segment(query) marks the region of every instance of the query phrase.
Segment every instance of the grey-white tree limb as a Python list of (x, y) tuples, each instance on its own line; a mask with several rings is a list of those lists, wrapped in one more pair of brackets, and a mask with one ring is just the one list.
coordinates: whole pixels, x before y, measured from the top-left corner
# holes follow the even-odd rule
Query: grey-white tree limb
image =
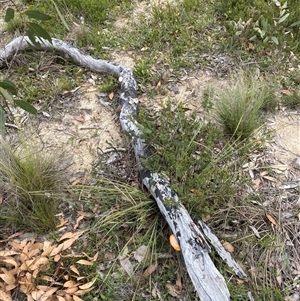
[[(142, 163), (142, 159), (147, 159), (149, 154), (145, 146), (145, 142), (141, 137), (141, 132), (135, 119), (138, 105), (137, 90), (137, 85), (132, 71), (128, 68), (120, 64), (99, 59), (96, 59), (84, 53), (77, 48), (66, 43), (58, 39), (52, 39), (52, 44), (47, 41), (42, 39), (41, 47), (37, 48), (33, 46), (28, 37), (25, 36), (16, 38), (0, 50), (0, 67), (5, 67), (13, 56), (20, 51), (29, 51), (35, 49), (39, 50), (55, 51), (59, 53), (80, 66), (88, 68), (93, 71), (112, 74), (119, 78), (120, 86), (120, 102), (121, 106), (120, 119), (120, 123), (123, 130), (129, 134), (134, 149), (136, 161), (142, 178), (142, 181), (156, 201), (161, 212), (179, 242), (188, 273), (199, 296), (202, 301), (230, 301), (230, 295), (224, 278), (217, 269), (213, 263), (209, 255), (210, 247), (201, 231), (193, 221), (185, 208), (180, 202), (178, 196), (171, 186), (169, 181), (158, 173), (145, 169)], [(227, 264), (232, 267), (237, 276), (241, 278), (246, 278), (246, 275), (230, 255), (226, 253), (225, 259)], [(216, 245), (218, 249), (223, 249), (217, 238), (213, 235), (213, 241), (217, 241)], [(201, 222), (201, 226), (204, 227), (205, 231), (211, 233), (207, 226)]]

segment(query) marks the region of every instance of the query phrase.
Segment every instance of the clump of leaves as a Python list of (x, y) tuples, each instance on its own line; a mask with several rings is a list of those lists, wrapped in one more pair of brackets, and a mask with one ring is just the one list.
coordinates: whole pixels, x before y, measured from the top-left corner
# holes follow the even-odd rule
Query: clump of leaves
[[(82, 275), (79, 265), (92, 266), (97, 259), (98, 255), (90, 257), (85, 254), (77, 254), (76, 256), (67, 251), (78, 239), (84, 232), (67, 232), (59, 239), (59, 243), (54, 243), (50, 241), (38, 242), (39, 241), (25, 239), (21, 241), (13, 240), (8, 242), (8, 246), (0, 249), (1, 264), (0, 271), (0, 290), (1, 300), (10, 301), (14, 300), (21, 295), (26, 295), (27, 300), (38, 300), (43, 301), (56, 300), (65, 301), (69, 300), (82, 301), (80, 297), (93, 289), (96, 278), (90, 281), (89, 276)], [(69, 258), (76, 258), (74, 263), (69, 264)]]
[(0, 223), (15, 225), (19, 228), (37, 232), (45, 232), (55, 229), (57, 221), (55, 216), (62, 183), (63, 174), (59, 167), (64, 155), (48, 156), (44, 155), (41, 150), (37, 150), (36, 146), (21, 145), (18, 150), (14, 150), (1, 139), (0, 142), (0, 184), (2, 195), (3, 203), (0, 208)]
[(275, 110), (277, 104), (274, 92), (274, 88), (268, 82), (259, 80), (252, 74), (247, 74), (241, 73), (233, 77), (229, 87), (220, 91), (216, 105), (216, 114), (219, 120), (224, 126), (227, 132), (234, 137), (244, 139), (250, 137), (263, 123), (262, 109), (271, 111)]

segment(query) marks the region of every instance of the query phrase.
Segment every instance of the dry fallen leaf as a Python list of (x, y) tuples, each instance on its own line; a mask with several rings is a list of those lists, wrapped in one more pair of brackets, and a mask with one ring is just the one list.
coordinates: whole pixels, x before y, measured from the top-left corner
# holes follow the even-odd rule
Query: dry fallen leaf
[(14, 285), (15, 283), (15, 278), (12, 274), (8, 273), (4, 273), (6, 274), (0, 274), (0, 278), (6, 283), (10, 285)]
[(134, 253), (134, 258), (139, 262), (141, 262), (145, 257), (147, 253), (148, 247), (145, 245), (143, 245), (139, 247)]
[(84, 216), (80, 215), (82, 216), (77, 217), (76, 222), (73, 228), (75, 231), (79, 226), (80, 221), (84, 219)]
[(45, 257), (40, 257), (38, 258), (33, 263), (33, 264), (29, 266), (29, 270), (31, 270), (32, 271), (37, 269), (41, 270), (45, 267), (43, 266), (48, 266), (49, 262), (49, 259)]
[(143, 274), (144, 277), (148, 277), (149, 276), (154, 272), (156, 271), (158, 265), (157, 264), (153, 264), (153, 265), (148, 266), (148, 269), (147, 267)]
[(78, 260), (77, 263), (84, 265), (92, 266), (93, 264), (93, 262), (82, 259), (80, 260)]
[(74, 116), (74, 118), (75, 120), (80, 122), (83, 123), (84, 123), (85, 119), (84, 120), (84, 116), (80, 115), (78, 116)]
[(67, 288), (65, 291), (67, 294), (72, 295), (76, 292), (78, 291), (78, 287), (76, 286), (72, 286), (74, 287)]
[(177, 286), (170, 283), (168, 283), (167, 282), (166, 287), (168, 291), (168, 292), (171, 296), (179, 298), (180, 296), (180, 292), (177, 287)]
[(60, 239), (59, 241), (61, 241), (67, 239), (76, 239), (80, 237), (84, 232), (82, 231), (78, 232), (68, 232), (63, 235)]
[(66, 225), (67, 223), (68, 225), (68, 220), (66, 219), (67, 220), (61, 219), (60, 218), (60, 222), (56, 227), (56, 228), (60, 228)]
[(73, 297), (74, 301), (84, 301), (84, 300), (75, 295), (73, 295)]
[(1, 298), (0, 300), (3, 301), (13, 301), (11, 295), (8, 293), (0, 289), (0, 297), (1, 295), (0, 299)]
[(23, 251), (23, 246), (19, 243), (16, 241), (13, 241), (9, 242), (9, 246), (10, 244), (14, 249), (18, 250)]
[(225, 241), (222, 245), (223, 245), (224, 249), (230, 253), (233, 253), (234, 252), (234, 248), (233, 245), (228, 242)]
[(11, 257), (5, 257), (7, 258), (3, 259), (3, 263), (7, 263), (6, 264), (14, 266), (14, 269), (17, 269), (18, 265), (18, 263)]
[(78, 285), (75, 281), (71, 280), (67, 281), (62, 285), (65, 287), (69, 288), (78, 286)]
[(280, 90), (280, 93), (284, 95), (292, 95), (293, 93), (291, 91), (287, 90)]
[(171, 234), (169, 239), (171, 246), (175, 249), (173, 250), (180, 251), (181, 249), (177, 240), (174, 234)]
[(75, 274), (80, 275), (80, 274), (78, 270), (75, 265), (71, 265), (70, 268), (70, 270), (74, 272)]
[(133, 273), (133, 266), (128, 257), (126, 257), (122, 259), (119, 259), (120, 263), (122, 267), (129, 276), (131, 276)]
[(94, 282), (95, 284), (96, 279), (95, 277), (95, 279), (83, 285), (79, 286), (79, 288), (83, 290), (88, 289), (92, 286), (93, 286)]
[(81, 296), (90, 291), (95, 288), (93, 287), (91, 287), (91, 288), (83, 290), (79, 290), (74, 293), (74, 295), (79, 296)]
[(277, 225), (277, 223), (275, 219), (269, 214), (266, 214), (267, 219), (274, 225)]
[(114, 96), (114, 92), (111, 92), (111, 94), (110, 92), (108, 96), (110, 100), (112, 100)]
[(59, 244), (58, 246), (53, 249), (49, 256), (52, 257), (56, 255), (61, 252), (63, 248), (63, 244)]

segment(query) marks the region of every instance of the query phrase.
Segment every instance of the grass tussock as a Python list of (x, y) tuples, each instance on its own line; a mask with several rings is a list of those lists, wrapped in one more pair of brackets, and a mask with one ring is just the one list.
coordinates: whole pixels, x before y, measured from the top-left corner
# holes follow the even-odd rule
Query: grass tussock
[(0, 208), (0, 224), (12, 225), (18, 228), (24, 229), (36, 232), (44, 232), (55, 229), (57, 220), (55, 216), (62, 185), (62, 172), (59, 168), (59, 164), (62, 158), (61, 156), (49, 156), (44, 154), (41, 150), (37, 150), (36, 146), (31, 145), (21, 145), (16, 149), (12, 149), (2, 138), (0, 141), (0, 184), (2, 192), (3, 203)]
[(291, 109), (296, 109), (300, 108), (300, 97), (299, 93), (295, 92), (290, 95), (284, 95), (281, 100), (283, 105), (288, 108)]
[(274, 93), (274, 89), (270, 83), (266, 81), (258, 79), (254, 74), (249, 74), (239, 73), (233, 77), (228, 88), (226, 88), (219, 92), (218, 99), (216, 105), (216, 114), (219, 121), (223, 124), (226, 131), (234, 137), (244, 139), (249, 137), (264, 123), (263, 111), (274, 111), (276, 107), (276, 99)]

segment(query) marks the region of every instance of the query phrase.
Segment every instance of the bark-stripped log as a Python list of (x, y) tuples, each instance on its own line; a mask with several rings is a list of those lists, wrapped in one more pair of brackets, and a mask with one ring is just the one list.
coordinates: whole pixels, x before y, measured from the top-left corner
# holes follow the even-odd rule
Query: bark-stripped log
[[(213, 263), (209, 255), (210, 248), (203, 235), (199, 229), (193, 221), (185, 208), (180, 202), (176, 193), (172, 188), (168, 180), (157, 173), (146, 170), (143, 166), (141, 159), (147, 159), (148, 155), (146, 149), (144, 140), (141, 139), (141, 133), (138, 127), (135, 118), (137, 111), (138, 100), (137, 97), (137, 87), (135, 79), (131, 70), (126, 67), (119, 64), (99, 59), (95, 59), (76, 48), (58, 39), (52, 39), (52, 44), (45, 40), (37, 50), (53, 50), (63, 55), (77, 64), (97, 72), (106, 73), (110, 73), (118, 77), (121, 86), (120, 101), (121, 105), (120, 120), (122, 129), (130, 135), (132, 144), (134, 148), (136, 159), (143, 183), (148, 189), (156, 201), (161, 212), (165, 218), (180, 244), (187, 270), (197, 292), (202, 301), (223, 301), (230, 300), (230, 295), (224, 279)], [(4, 67), (12, 56), (20, 51), (28, 50), (32, 50), (33, 47), (28, 37), (17, 37), (0, 51), (0, 67)], [(242, 278), (246, 277), (242, 270), (238, 269), (237, 275)], [(227, 261), (234, 260), (226, 258)]]

